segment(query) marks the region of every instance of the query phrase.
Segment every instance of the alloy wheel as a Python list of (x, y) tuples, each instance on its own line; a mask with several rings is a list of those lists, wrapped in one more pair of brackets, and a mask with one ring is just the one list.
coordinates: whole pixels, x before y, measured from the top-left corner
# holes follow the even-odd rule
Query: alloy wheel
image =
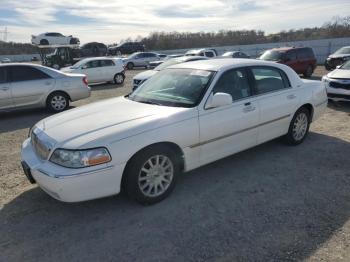
[(67, 102), (65, 97), (61, 95), (56, 95), (54, 96), (53, 96), (50, 103), (51, 103), (52, 108), (56, 111), (62, 111), (67, 106)]
[(303, 139), (306, 134), (308, 125), (308, 118), (306, 114), (304, 113), (300, 113), (295, 119), (294, 123), (293, 124), (292, 134), (294, 139), (297, 141), (299, 141)]

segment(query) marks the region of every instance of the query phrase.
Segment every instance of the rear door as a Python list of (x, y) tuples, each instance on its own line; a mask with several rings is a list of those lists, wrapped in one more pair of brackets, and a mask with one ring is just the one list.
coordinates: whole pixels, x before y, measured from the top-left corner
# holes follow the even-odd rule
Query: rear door
[(104, 60), (100, 60), (101, 72), (103, 75), (104, 81), (109, 81), (113, 80), (114, 76), (114, 75), (118, 73), (116, 69), (115, 62), (110, 59), (106, 59)]
[(270, 66), (256, 66), (250, 68), (253, 81), (254, 91), (255, 96), (260, 109), (260, 116), (258, 138), (258, 142), (259, 144), (283, 135), (287, 133), (292, 115), (295, 111), (298, 105), (299, 99), (296, 89), (292, 87), (287, 75), (280, 69)]
[(9, 108), (14, 106), (11, 93), (11, 86), (8, 77), (7, 71), (7, 67), (2, 66), (1, 68), (0, 66), (0, 109), (4, 109)]
[(38, 69), (30, 66), (19, 66), (9, 66), (12, 93), (13, 101), (16, 107), (38, 105), (43, 104), (43, 100), (50, 91), (54, 89), (55, 84), (55, 80), (45, 73)]
[(297, 55), (297, 51), (295, 50), (289, 50), (282, 54), (283, 57), (282, 58), (285, 62), (284, 64), (288, 65), (290, 67), (295, 71), (298, 73), (299, 73), (301, 69), (300, 68), (300, 64)]

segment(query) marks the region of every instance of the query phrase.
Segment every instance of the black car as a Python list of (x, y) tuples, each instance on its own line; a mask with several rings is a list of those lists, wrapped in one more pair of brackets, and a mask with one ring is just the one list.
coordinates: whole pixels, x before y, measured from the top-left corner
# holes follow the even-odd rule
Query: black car
[(117, 55), (119, 56), (125, 54), (131, 54), (137, 52), (144, 52), (145, 50), (145, 46), (140, 42), (125, 42), (116, 46), (112, 46), (108, 48), (108, 54), (113, 55)]
[(85, 44), (80, 47), (79, 52), (80, 53), (79, 56), (82, 57), (91, 57), (106, 56), (108, 51), (108, 49), (106, 45), (102, 43), (95, 42), (91, 42)]
[(326, 70), (332, 70), (336, 68), (337, 66), (341, 65), (347, 61), (350, 60), (350, 46), (346, 46), (339, 49), (328, 57), (325, 62), (325, 66)]

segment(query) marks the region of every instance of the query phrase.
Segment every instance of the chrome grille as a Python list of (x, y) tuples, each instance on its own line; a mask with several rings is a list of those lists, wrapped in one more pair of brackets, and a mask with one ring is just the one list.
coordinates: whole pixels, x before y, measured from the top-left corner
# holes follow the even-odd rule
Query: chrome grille
[(50, 151), (50, 149), (41, 141), (40, 140), (37, 135), (33, 132), (31, 134), (31, 142), (37, 155), (42, 159), (46, 160), (48, 158)]

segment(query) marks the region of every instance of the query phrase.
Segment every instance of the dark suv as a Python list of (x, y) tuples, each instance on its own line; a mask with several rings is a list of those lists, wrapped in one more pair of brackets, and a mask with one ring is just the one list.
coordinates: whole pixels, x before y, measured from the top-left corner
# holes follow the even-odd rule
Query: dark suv
[(125, 54), (131, 54), (137, 52), (144, 52), (145, 50), (145, 46), (140, 42), (126, 42), (115, 46), (109, 47), (108, 52), (108, 54), (113, 55), (117, 55), (119, 56)]
[(107, 54), (107, 47), (105, 44), (96, 42), (91, 42), (85, 44), (80, 47), (80, 55), (78, 56), (83, 57), (106, 56)]
[(302, 74), (306, 77), (312, 77), (313, 72), (317, 65), (317, 61), (314, 54), (312, 48), (306, 47), (285, 47), (281, 48), (277, 48), (266, 51), (258, 58), (262, 60), (274, 61), (278, 63), (286, 64), (296, 71), (298, 74)]
[(350, 46), (346, 46), (339, 49), (328, 57), (325, 62), (325, 66), (326, 70), (332, 70), (336, 68), (337, 66), (341, 65), (349, 60), (350, 60)]

